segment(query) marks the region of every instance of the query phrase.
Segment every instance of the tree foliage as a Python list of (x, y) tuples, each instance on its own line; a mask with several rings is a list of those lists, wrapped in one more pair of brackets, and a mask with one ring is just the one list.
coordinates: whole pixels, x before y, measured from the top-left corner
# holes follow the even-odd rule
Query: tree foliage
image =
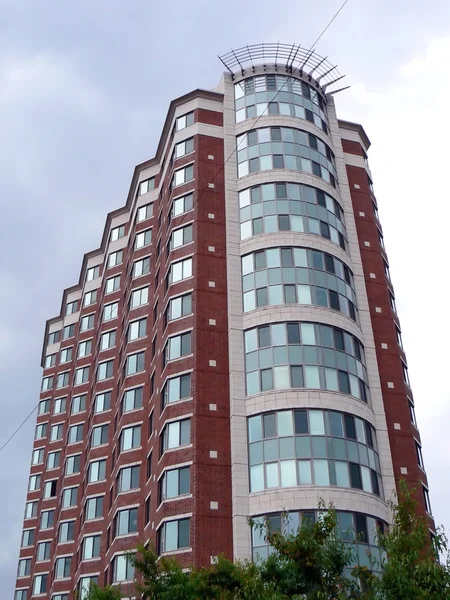
[[(440, 528), (431, 542), (427, 520), (417, 516), (417, 506), (413, 492), (401, 484), (398, 504), (391, 503), (392, 523), (388, 531), (378, 533), (378, 544), (381, 550), (382, 562), (376, 565), (379, 574), (375, 575), (365, 567), (354, 567), (352, 579), (345, 576), (344, 567), (354, 563), (355, 548), (341, 540), (338, 534), (336, 514), (333, 508), (319, 504), (321, 518), (315, 523), (304, 522), (295, 533), (285, 534), (271, 531), (267, 523), (258, 525), (273, 550), (267, 559), (256, 563), (251, 561), (233, 562), (221, 556), (211, 567), (183, 569), (174, 558), (160, 557), (152, 550), (141, 545), (135, 554), (130, 554), (129, 559), (135, 567), (136, 575), (135, 587), (137, 596), (146, 600), (400, 600), (450, 600), (450, 562), (446, 537)], [(93, 586), (87, 600), (118, 600), (122, 595), (116, 588), (108, 587), (103, 589)]]

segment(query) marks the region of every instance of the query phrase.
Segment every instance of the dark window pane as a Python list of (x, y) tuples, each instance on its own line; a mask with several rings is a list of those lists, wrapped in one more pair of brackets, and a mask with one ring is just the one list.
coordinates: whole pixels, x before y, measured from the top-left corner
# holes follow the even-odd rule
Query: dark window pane
[(350, 394), (350, 389), (348, 373), (342, 371), (338, 371), (338, 376), (339, 388), (340, 392), (344, 393), (345, 394)]
[(291, 344), (300, 344), (300, 339), (299, 324), (297, 323), (288, 323), (287, 326), (287, 331), (288, 343)]
[(338, 293), (332, 290), (329, 290), (330, 304), (330, 308), (340, 311), (339, 298)]
[(263, 232), (263, 219), (261, 218), (257, 218), (252, 221), (253, 225), (253, 234), (255, 235), (259, 234)]
[(316, 193), (317, 197), (317, 203), (318, 205), (323, 207), (326, 208), (326, 206), (325, 195), (323, 191), (319, 190), (318, 189)]
[(324, 237), (328, 239), (330, 239), (330, 229), (328, 223), (321, 221), (320, 222), (320, 230), (322, 237)]
[(321, 177), (321, 168), (320, 164), (315, 162), (316, 161), (312, 161), (312, 168), (313, 174), (319, 177)]
[(270, 102), (269, 105), (268, 109), (268, 113), (269, 115), (278, 114), (278, 103), (274, 102)]
[(249, 160), (249, 169), (250, 173), (254, 173), (258, 171), (259, 169), (259, 158), (254, 158)]
[(373, 470), (371, 470), (371, 476), (373, 493), (378, 496), (380, 496), (380, 491), (379, 486), (378, 477), (377, 473)]
[(273, 515), (268, 517), (268, 521), (269, 529), (271, 533), (280, 533), (281, 531), (281, 516), (279, 515)]
[(279, 215), (278, 220), (279, 230), (282, 231), (289, 231), (290, 229), (290, 222), (289, 215)]
[(283, 199), (287, 198), (286, 184), (284, 183), (277, 183), (276, 186), (276, 198), (279, 199)]
[(367, 529), (366, 516), (356, 513), (355, 514), (355, 526), (356, 530), (357, 540), (359, 542), (367, 543), (368, 541)]
[(361, 400), (367, 403), (367, 391), (365, 383), (361, 380), (359, 378), (359, 382), (360, 394)]
[(257, 131), (255, 130), (251, 130), (253, 131), (249, 131), (247, 135), (247, 142), (248, 146), (251, 146), (257, 144), (258, 140), (257, 135)]
[(330, 273), (335, 273), (334, 262), (334, 260), (332, 256), (328, 254), (326, 254), (324, 255), (325, 261), (325, 270)]
[(281, 251), (281, 262), (282, 266), (286, 267), (293, 266), (294, 262), (293, 264), (292, 249), (290, 248), (282, 248)]
[(314, 119), (313, 112), (308, 109), (305, 108), (305, 112), (306, 120), (311, 121), (309, 122), (314, 122)]
[(323, 262), (323, 255), (321, 252), (317, 251), (312, 251), (311, 254), (312, 254), (312, 258), (313, 268), (321, 270), (323, 270), (324, 267)]
[(179, 491), (180, 495), (182, 494), (186, 494), (190, 492), (190, 472), (189, 467), (185, 467), (187, 468), (181, 468), (179, 472)]
[(311, 100), (310, 89), (309, 85), (305, 82), (302, 81), (301, 83), (302, 87), (302, 95), (306, 98)]
[(251, 188), (251, 203), (253, 204), (262, 202), (261, 201), (261, 188), (262, 187), (259, 186)]
[(271, 130), (271, 140), (274, 141), (281, 141), (281, 130), (280, 128), (272, 127)]
[(350, 316), (352, 319), (356, 321), (356, 313), (354, 304), (349, 300), (348, 303), (349, 310)]
[(336, 349), (344, 351), (345, 350), (343, 333), (341, 330), (335, 329), (334, 328), (334, 333), (335, 347)]
[(344, 431), (342, 427), (342, 417), (341, 413), (329, 412), (330, 426), (330, 432), (333, 437), (344, 437)]
[(316, 150), (318, 150), (317, 139), (314, 135), (310, 134), (309, 135), (309, 143), (310, 147)]
[(291, 384), (293, 388), (300, 388), (304, 387), (302, 366), (292, 366), (291, 369), (291, 380), (292, 380)]
[(284, 159), (283, 155), (273, 155), (273, 168), (276, 169), (280, 169), (284, 168)]
[(296, 303), (296, 289), (294, 285), (285, 285), (284, 287), (285, 301), (286, 304), (291, 303)]
[(267, 414), (263, 415), (263, 434), (264, 438), (270, 438), (276, 436), (276, 429), (275, 414), (271, 413), (272, 414)]
[(357, 489), (362, 489), (362, 482), (360, 469), (360, 465), (353, 463), (349, 463), (350, 473), (350, 479), (351, 487)]
[(352, 283), (350, 281), (350, 273), (348, 268), (345, 264), (344, 267), (344, 276), (345, 280), (348, 284)]
[(369, 446), (372, 448), (374, 447), (373, 443), (373, 439), (372, 428), (369, 423), (366, 422), (365, 425), (366, 434), (367, 444)]
[(270, 346), (270, 328), (269, 326), (265, 326), (263, 327), (259, 327), (258, 330), (258, 344), (259, 348)]
[(257, 307), (266, 306), (268, 305), (268, 293), (267, 288), (261, 288), (257, 290), (256, 291), (256, 303)]
[(294, 412), (295, 434), (308, 434), (308, 428), (307, 411), (296, 411)]
[(273, 390), (273, 383), (272, 368), (268, 369), (261, 370), (261, 391)]
[(302, 524), (313, 526), (315, 522), (315, 513), (313, 512), (305, 512), (303, 513), (302, 514)]
[(190, 523), (189, 519), (182, 519), (179, 522), (178, 538), (179, 536), (178, 545), (179, 548), (185, 548), (189, 547), (190, 543), (189, 527)]
[(258, 252), (254, 254), (255, 268), (255, 270), (264, 269), (266, 266), (266, 256), (264, 251), (260, 252)]
[(338, 232), (339, 243), (340, 247), (344, 249), (345, 251), (346, 247), (345, 240), (342, 233)]
[(357, 439), (356, 432), (354, 417), (350, 415), (344, 415), (345, 430), (345, 434), (346, 438), (350, 439), (355, 440)]
[(316, 301), (317, 305), (327, 307), (328, 305), (328, 299), (327, 290), (326, 288), (316, 287)]

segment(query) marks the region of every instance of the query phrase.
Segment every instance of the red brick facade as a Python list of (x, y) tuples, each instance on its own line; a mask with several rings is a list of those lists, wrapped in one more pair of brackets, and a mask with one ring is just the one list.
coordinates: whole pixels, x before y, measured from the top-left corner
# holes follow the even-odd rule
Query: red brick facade
[[(20, 558), (31, 558), (31, 569), (28, 576), (18, 578), (16, 589), (27, 589), (25, 598), (31, 598), (34, 575), (48, 573), (46, 599), (58, 593), (72, 593), (81, 577), (96, 575), (100, 585), (113, 582), (112, 563), (114, 556), (134, 548), (138, 542), (158, 544), (158, 528), (165, 520), (179, 515), (190, 516), (190, 541), (188, 550), (179, 550), (176, 557), (184, 564), (208, 565), (220, 552), (232, 558), (231, 497), (226, 266), (223, 137), (194, 135), (194, 151), (176, 160), (167, 155), (159, 164), (174, 160), (165, 171), (159, 199), (153, 202), (153, 216), (139, 223), (129, 220), (125, 225), (125, 235), (129, 235), (121, 264), (111, 268), (101, 267), (102, 286), (97, 290), (97, 303), (81, 308), (73, 338), (61, 341), (56, 366), (44, 370), (44, 377), (68, 370), (70, 386), (42, 392), (41, 399), (50, 399), (50, 412), (38, 416), (37, 423), (48, 422), (46, 437), (35, 441), (34, 448), (44, 448), (43, 463), (31, 467), (31, 474), (40, 473), (42, 478), (40, 489), (28, 493), (27, 502), (38, 500), (37, 516), (24, 521), (24, 529), (34, 529), (34, 544), (20, 549)], [(158, 496), (159, 480), (168, 466), (190, 464), (190, 493), (161, 502)], [(191, 418), (190, 445), (161, 453), (161, 434), (166, 423), (180, 417)], [(163, 406), (162, 390), (167, 377), (189, 372), (191, 376), (191, 398)], [(184, 331), (192, 331), (191, 353), (163, 365), (163, 351), (169, 336)], [(138, 508), (137, 533), (116, 537), (114, 527), (115, 512), (122, 507)], [(164, 315), (169, 299), (188, 291), (192, 293), (192, 313), (166, 324)], [(166, 279), (170, 264), (186, 257), (192, 257), (193, 277), (168, 286)], [(122, 466), (140, 465), (138, 489), (119, 493), (116, 479)], [(125, 425), (141, 424), (141, 443), (134, 449), (120, 452), (120, 433)], [(121, 407), (124, 390), (143, 385), (143, 407), (123, 414)], [(169, 252), (167, 247), (173, 230), (191, 223), (193, 227), (193, 241)], [(101, 534), (100, 557), (82, 561), (82, 539), (87, 534)], [(141, 372), (125, 378), (123, 370), (127, 354), (145, 351), (145, 369)], [(103, 516), (99, 519), (86, 521), (83, 515), (86, 498), (103, 495)], [(97, 483), (87, 483), (87, 467), (91, 460), (106, 458), (106, 479)], [(170, 219), (172, 199), (194, 191), (193, 209)], [(194, 122), (222, 127), (223, 113), (199, 108), (194, 111)], [(173, 189), (170, 183), (175, 169), (194, 163), (194, 179)], [(146, 336), (127, 343), (128, 324), (139, 318), (147, 318)], [(129, 310), (130, 290), (150, 286), (148, 304)], [(70, 578), (55, 579), (55, 557), (72, 556)], [(63, 544), (57, 542), (60, 522), (75, 519), (74, 540)], [(108, 443), (91, 449), (92, 426), (108, 424)], [(150, 255), (150, 272), (135, 280), (130, 275), (134, 261)], [(113, 328), (116, 332), (116, 346), (99, 354), (100, 334)], [(96, 382), (97, 364), (109, 359), (114, 360), (113, 377)], [(111, 409), (94, 414), (95, 395), (111, 390)], [(64, 475), (66, 456), (79, 453), (81, 457), (80, 474)], [(78, 487), (76, 507), (61, 509), (63, 488)], [(51, 540), (50, 560), (35, 563), (37, 544), (43, 540)], [(134, 250), (134, 235), (150, 228), (152, 232), (152, 245)], [(77, 423), (84, 424), (80, 442), (67, 446), (67, 428)], [(86, 411), (71, 415), (72, 397), (87, 393)], [(73, 388), (74, 372), (82, 366), (90, 366), (89, 381)], [(42, 530), (39, 526), (41, 510), (55, 509), (53, 527)], [(118, 318), (102, 323), (102, 310), (110, 302), (118, 302)], [(45, 470), (48, 452), (61, 450), (60, 467), (51, 471)], [(92, 355), (76, 359), (78, 343), (92, 338)], [(57, 478), (56, 496), (42, 501), (44, 482)], [(78, 328), (81, 317), (95, 313), (94, 328), (82, 333)], [(120, 276), (120, 289), (105, 296), (105, 281), (115, 276)], [(50, 427), (56, 423), (64, 424), (60, 441), (49, 441)], [(66, 412), (53, 415), (54, 399), (66, 397)], [(59, 366), (60, 350), (73, 347), (72, 361)], [(173, 140), (174, 116), (168, 134)], [(155, 177), (155, 188), (160, 184), (158, 173)]]
[[(426, 510), (424, 496), (417, 482), (422, 482), (428, 488), (426, 474), (419, 465), (416, 444), (420, 444), (420, 435), (416, 425), (412, 421), (409, 403), (413, 401), (412, 391), (405, 381), (402, 363), (407, 367), (406, 355), (397, 338), (397, 331), (400, 332), (400, 324), (398, 316), (391, 303), (391, 299), (395, 298), (392, 283), (386, 274), (384, 264), (388, 265), (388, 259), (382, 243), (382, 229), (377, 215), (376, 200), (371, 188), (366, 168), (347, 164), (347, 171), (363, 267), (375, 344), (391, 451), (396, 482), (403, 478), (411, 487), (418, 486), (417, 497), (421, 512), (429, 517), (430, 526), (434, 527), (433, 521)], [(365, 151), (359, 142), (343, 139), (343, 148), (346, 153), (365, 157)]]

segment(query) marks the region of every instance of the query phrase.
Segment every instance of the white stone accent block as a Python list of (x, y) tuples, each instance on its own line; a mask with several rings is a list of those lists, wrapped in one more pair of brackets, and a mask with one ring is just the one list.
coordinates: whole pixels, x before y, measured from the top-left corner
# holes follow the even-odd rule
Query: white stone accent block
[(218, 510), (218, 502), (216, 501), (211, 501), (210, 504), (210, 509), (213, 510)]
[(210, 458), (212, 458), (216, 459), (218, 456), (218, 452), (215, 450), (210, 450), (209, 454)]
[(209, 362), (209, 366), (214, 367), (216, 366), (216, 360), (210, 359)]
[(381, 307), (375, 307), (375, 312), (377, 313), (381, 313), (382, 311)]
[(216, 319), (209, 319), (209, 325), (215, 326), (216, 324)]
[(208, 155), (208, 159), (210, 160), (214, 160), (214, 155)]
[(214, 288), (215, 286), (216, 285), (214, 281), (209, 281), (208, 284), (208, 286)]
[(356, 189), (360, 189), (360, 185), (358, 184), (354, 184), (354, 188)]
[(364, 246), (369, 247), (371, 246), (369, 245), (371, 245), (369, 241), (364, 241)]
[(381, 343), (381, 348), (384, 349), (388, 349), (388, 344), (385, 343)]
[(395, 388), (394, 387), (394, 383), (392, 382), (387, 382), (387, 387), (391, 389)]
[(215, 217), (214, 213), (208, 213), (208, 218), (210, 219), (214, 219)]
[(208, 188), (214, 189), (215, 188), (215, 184), (213, 183), (209, 183), (208, 186)]
[(377, 276), (373, 273), (371, 273), (369, 274), (370, 278), (375, 279), (376, 277)]
[(400, 471), (402, 475), (407, 475), (408, 473), (408, 471), (406, 467), (402, 467), (401, 466)]
[(214, 411), (218, 410), (217, 409), (217, 405), (215, 404), (209, 404), (209, 410)]
[(211, 252), (215, 252), (215, 247), (213, 246), (208, 246), (208, 251)]
[(360, 217), (365, 217), (365, 212), (360, 211), (359, 214)]
[(401, 430), (401, 426), (400, 423), (394, 423), (394, 429), (397, 430)]

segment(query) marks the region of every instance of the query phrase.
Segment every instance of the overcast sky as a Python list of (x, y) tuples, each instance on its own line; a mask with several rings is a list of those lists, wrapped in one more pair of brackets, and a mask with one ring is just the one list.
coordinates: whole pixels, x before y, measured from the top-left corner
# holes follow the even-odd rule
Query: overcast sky
[[(77, 283), (83, 254), (99, 246), (107, 212), (124, 205), (134, 165), (153, 157), (170, 100), (193, 89), (215, 87), (223, 69), (217, 55), (247, 44), (278, 41), (310, 47), (343, 0), (302, 1), (282, 0), (171, 0), (81, 0), (77, 2), (46, 0), (0, 0), (0, 188), (1, 218), (0, 253), (0, 384), (2, 408), (0, 446), (38, 401), (41, 374), (40, 357), (45, 321), (59, 313), (62, 289)], [(429, 479), (432, 505), (436, 521), (450, 528), (448, 505), (450, 462), (450, 393), (443, 376), (448, 368), (450, 330), (447, 271), (450, 207), (448, 187), (450, 129), (447, 106), (450, 94), (450, 3), (446, 0), (433, 0), (433, 11), (421, 0), (351, 0), (315, 48), (337, 65), (352, 88), (336, 97), (339, 118), (362, 122), (373, 144), (369, 156), (397, 301)], [(13, 597), (35, 417), (33, 417), (0, 455), (0, 591), (5, 600)]]

